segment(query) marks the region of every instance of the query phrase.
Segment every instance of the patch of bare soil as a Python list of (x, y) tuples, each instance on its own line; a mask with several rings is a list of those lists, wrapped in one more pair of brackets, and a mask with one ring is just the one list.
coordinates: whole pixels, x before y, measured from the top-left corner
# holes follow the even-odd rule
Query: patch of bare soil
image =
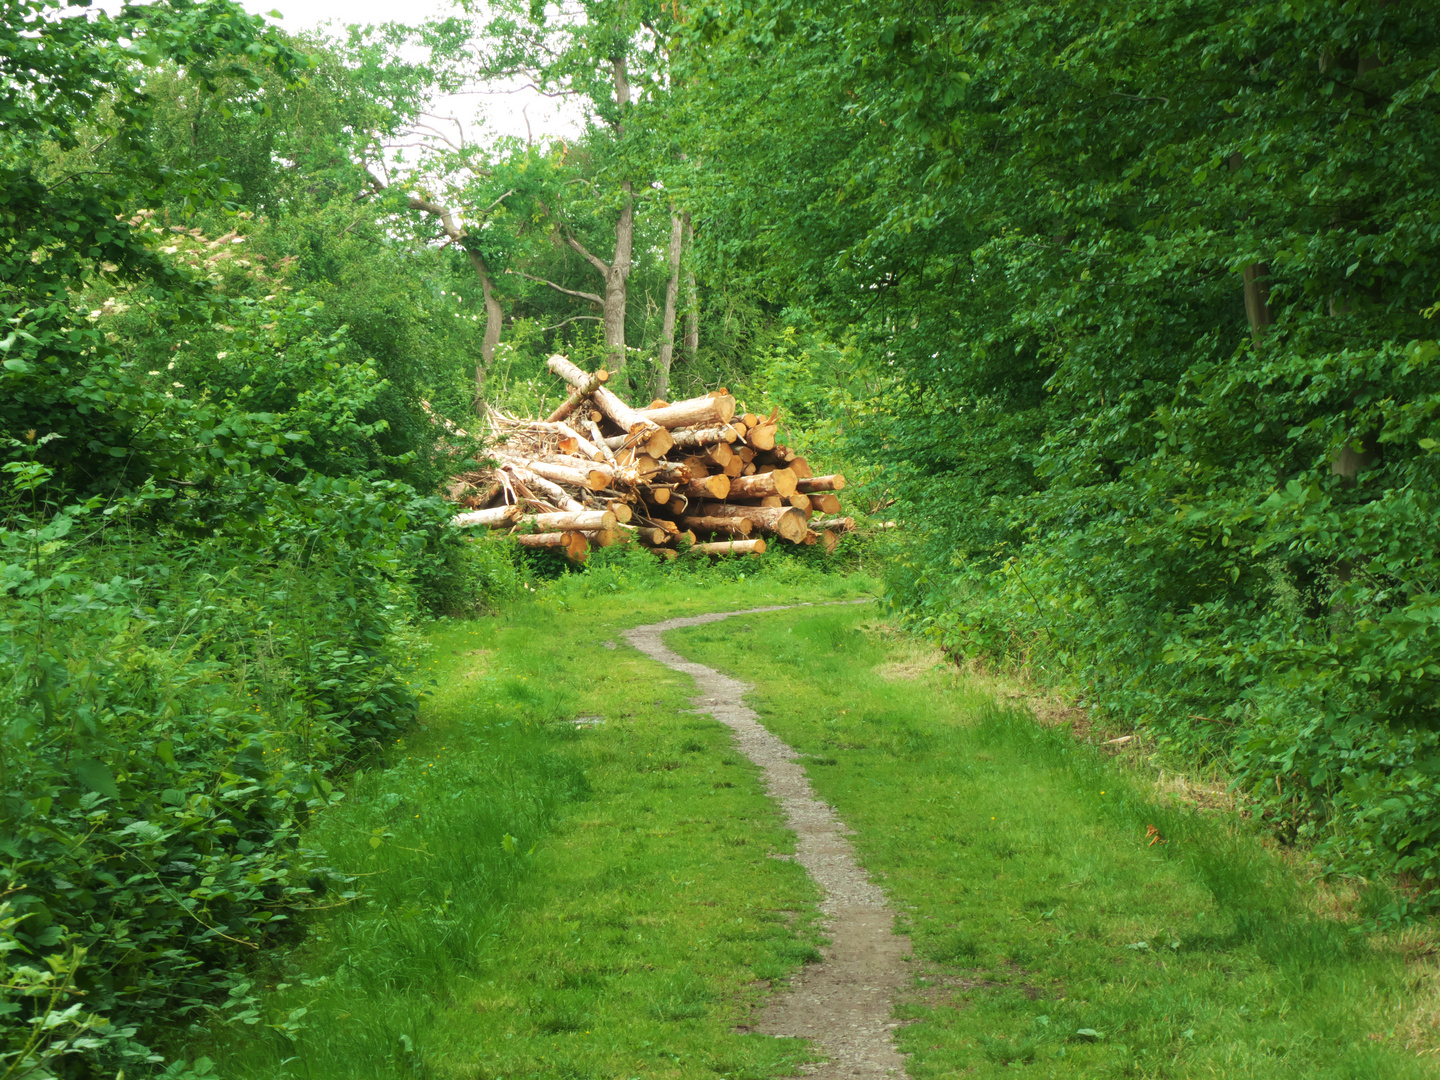
[(795, 751), (763, 727), (742, 696), (753, 687), (705, 666), (688, 661), (664, 645), (660, 635), (669, 630), (723, 620), (729, 617), (809, 605), (789, 605), (674, 619), (629, 630), (625, 636), (640, 651), (675, 670), (692, 675), (702, 693), (693, 699), (697, 712), (709, 714), (732, 729), (738, 748), (761, 769), (768, 794), (779, 802), (797, 839), (796, 858), (824, 893), (821, 908), (831, 943), (823, 952), (823, 962), (807, 966), (769, 1002), (750, 1030), (781, 1037), (807, 1038), (823, 1050), (829, 1060), (805, 1068), (806, 1074), (828, 1080), (863, 1080), (904, 1075), (904, 1057), (894, 1045), (893, 1031), (903, 1023), (894, 1018), (895, 1001), (910, 979), (904, 959), (912, 952), (908, 937), (895, 934), (893, 914), (880, 891), (857, 862), (847, 837), (853, 834), (829, 806), (816, 798)]

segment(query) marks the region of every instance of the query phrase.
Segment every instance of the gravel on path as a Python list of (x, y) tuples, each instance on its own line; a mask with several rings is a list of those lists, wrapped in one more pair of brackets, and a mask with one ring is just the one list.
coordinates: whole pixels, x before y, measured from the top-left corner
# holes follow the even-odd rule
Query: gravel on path
[(783, 605), (673, 619), (625, 631), (632, 646), (666, 666), (694, 677), (702, 694), (692, 699), (696, 709), (731, 727), (739, 749), (761, 769), (768, 794), (778, 800), (797, 839), (797, 859), (824, 893), (820, 906), (831, 943), (823, 952), (822, 963), (805, 966), (785, 991), (772, 997), (754, 1028), (769, 1035), (810, 1039), (829, 1057), (825, 1063), (804, 1068), (807, 1074), (825, 1080), (864, 1080), (905, 1075), (905, 1058), (894, 1045), (894, 1003), (910, 976), (905, 961), (912, 949), (908, 938), (893, 931), (893, 914), (883, 895), (856, 860), (847, 836), (855, 835), (826, 804), (816, 798), (795, 751), (761, 725), (757, 714), (744, 703), (743, 695), (754, 687), (681, 657), (662, 642), (663, 632), (736, 617), (813, 605)]

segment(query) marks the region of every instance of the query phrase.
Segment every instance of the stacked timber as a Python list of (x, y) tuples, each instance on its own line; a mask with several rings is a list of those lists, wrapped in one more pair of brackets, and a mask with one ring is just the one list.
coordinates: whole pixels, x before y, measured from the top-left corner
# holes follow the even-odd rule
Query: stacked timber
[(853, 519), (840, 516), (841, 474), (816, 475), (806, 459), (777, 441), (779, 409), (763, 415), (739, 411), (735, 398), (723, 389), (681, 402), (655, 401), (637, 410), (608, 389), (606, 371), (585, 372), (561, 356), (551, 356), (546, 366), (572, 389), (565, 401), (545, 418), (524, 419), (490, 409), (486, 445), (496, 467), (462, 476), (451, 486), (451, 498), (469, 508), (452, 519), (455, 526), (507, 530), (524, 546), (551, 548), (581, 562), (592, 547), (637, 542), (663, 558), (675, 558), (682, 548), (709, 555), (761, 554), (775, 541), (820, 545), (828, 553), (836, 548), (840, 534), (854, 527)]

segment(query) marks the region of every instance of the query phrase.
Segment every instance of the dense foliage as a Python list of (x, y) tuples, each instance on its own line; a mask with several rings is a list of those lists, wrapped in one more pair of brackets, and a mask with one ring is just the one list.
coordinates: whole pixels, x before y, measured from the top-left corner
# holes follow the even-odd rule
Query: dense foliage
[(757, 280), (815, 316), (846, 359), (812, 369), (830, 383), (853, 449), (873, 459), (916, 536), (894, 578), (894, 599), (951, 650), (1034, 662), (1084, 685), (1090, 700), (1195, 754), (1223, 757), (1282, 832), (1314, 839), (1331, 867), (1351, 872), (1399, 871), (1425, 891), (1439, 875), (1440, 834), (1435, 417), (1440, 395), (1431, 307), (1437, 302), (1440, 28), (1422, 7), (1371, 2), (1028, 4), (807, 5), (780, 0), (740, 14), (721, 7), (695, 20), (692, 67), (699, 90), (691, 124), (704, 134), (715, 259), (756, 267)]

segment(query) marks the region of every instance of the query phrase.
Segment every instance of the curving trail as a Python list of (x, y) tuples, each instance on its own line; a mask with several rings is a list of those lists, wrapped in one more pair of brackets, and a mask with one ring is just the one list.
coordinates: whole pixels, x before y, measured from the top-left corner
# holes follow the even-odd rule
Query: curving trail
[(783, 605), (673, 619), (628, 630), (624, 634), (633, 646), (666, 666), (694, 677), (702, 694), (692, 699), (697, 712), (707, 713), (733, 730), (738, 748), (762, 769), (768, 795), (778, 800), (797, 839), (797, 859), (824, 893), (821, 905), (831, 942), (821, 963), (803, 968), (784, 994), (777, 994), (763, 1011), (756, 1028), (765, 1034), (811, 1039), (826, 1052), (829, 1062), (806, 1070), (826, 1080), (862, 1080), (904, 1076), (904, 1058), (893, 1042), (895, 998), (909, 977), (903, 958), (911, 952), (909, 938), (893, 933), (893, 915), (882, 894), (856, 860), (846, 836), (854, 833), (812, 791), (796, 752), (762, 726), (756, 713), (744, 704), (742, 695), (753, 687), (678, 655), (661, 641), (665, 631), (723, 620), (735, 616), (783, 610), (812, 605)]

